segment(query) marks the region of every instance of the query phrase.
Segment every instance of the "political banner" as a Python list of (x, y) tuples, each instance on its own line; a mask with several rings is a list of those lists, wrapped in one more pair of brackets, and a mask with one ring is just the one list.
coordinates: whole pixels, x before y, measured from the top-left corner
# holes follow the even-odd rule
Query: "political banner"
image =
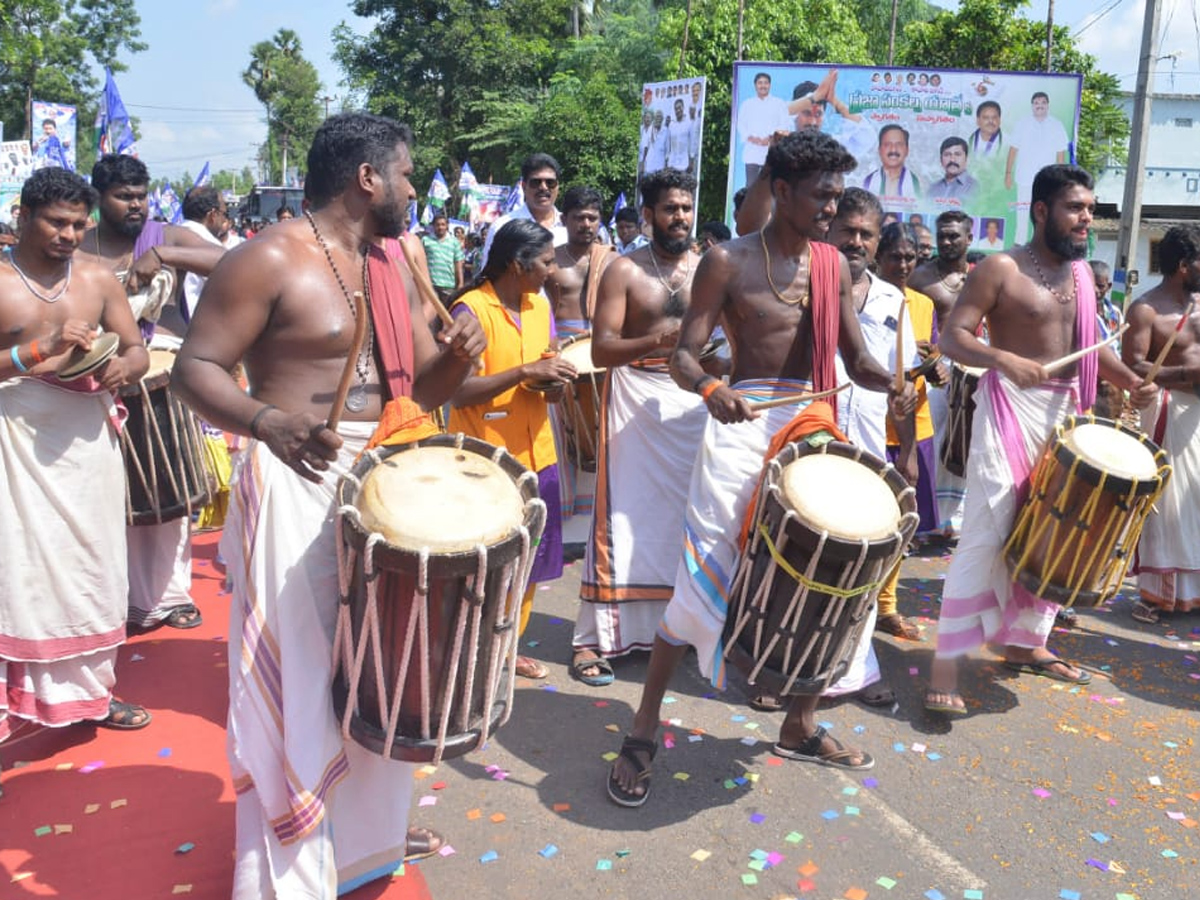
[(702, 77), (644, 84), (642, 92), (642, 114), (638, 153), (637, 176), (639, 181), (644, 175), (669, 167), (689, 172), (699, 179), (701, 158), (706, 80)]
[(33, 171), (33, 154), (29, 140), (0, 142), (0, 222), (10, 223), (12, 206), (19, 202), (21, 189), (25, 181)]
[(845, 176), (845, 185), (863, 187), (879, 196), (888, 219), (932, 226), (939, 213), (958, 209), (972, 217), (973, 249), (992, 252), (1026, 242), (1029, 236), (1029, 199), (1034, 175), (1046, 164), (1074, 161), (1082, 81), (1081, 75), (923, 68), (746, 62), (735, 64), (726, 219), (732, 221), (733, 195), (759, 174), (774, 132), (817, 128), (837, 138), (857, 159), (857, 168)]
[(34, 168), (59, 167), (75, 172), (76, 160), (76, 107), (68, 105), (32, 100), (32, 135), (31, 146), (34, 157)]
[(471, 223), (475, 225), (492, 223), (503, 214), (505, 203), (511, 191), (510, 186), (493, 184), (477, 183), (474, 192), (478, 200), (476, 215)]

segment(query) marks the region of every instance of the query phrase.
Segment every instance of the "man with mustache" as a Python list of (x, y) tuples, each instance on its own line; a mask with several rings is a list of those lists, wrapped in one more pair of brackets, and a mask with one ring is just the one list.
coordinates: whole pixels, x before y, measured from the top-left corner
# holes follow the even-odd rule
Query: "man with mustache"
[[(1003, 647), (1004, 665), (1011, 670), (1083, 686), (1092, 679), (1087, 672), (1051, 654), (1045, 646), (1059, 606), (1038, 597), (1012, 579), (1002, 552), (1017, 512), (1018, 498), (1027, 492), (1030, 474), (1050, 432), (1066, 416), (1092, 407), (1098, 375), (1130, 393), (1135, 406), (1145, 407), (1157, 389), (1147, 385), (1106, 346), (1051, 378), (1044, 364), (1096, 342), (1096, 300), (1092, 274), (1085, 260), (1095, 207), (1092, 176), (1080, 167), (1053, 164), (1039, 171), (1032, 185), (1033, 240), (1029, 244), (986, 257), (972, 273), (941, 334), (941, 351), (961, 364), (988, 369), (975, 393), (976, 408), (962, 534), (945, 580), (938, 628), (937, 649), (925, 702), (926, 710), (950, 716), (965, 716), (967, 709), (958, 688), (958, 659), (986, 642)], [(986, 316), (991, 343), (980, 341), (976, 331)]]
[[(208, 276), (225, 251), (221, 245), (209, 243), (186, 228), (149, 220), (147, 200), (150, 178), (146, 165), (132, 156), (103, 155), (92, 168), (92, 184), (99, 194), (99, 223), (85, 236), (81, 250), (102, 262), (123, 282), (129, 296), (148, 286), (160, 269), (167, 268)], [(151, 628), (160, 624), (185, 629), (201, 625), (201, 614), (190, 596), (192, 572), (191, 518), (183, 516), (160, 524), (128, 526), (129, 592), (129, 623), (136, 628)], [(152, 345), (171, 346), (186, 332), (187, 323), (180, 308), (170, 301), (155, 321), (143, 319), (138, 322), (145, 340)]]
[(960, 207), (968, 204), (978, 188), (978, 181), (967, 172), (968, 154), (968, 144), (964, 139), (952, 136), (944, 140), (940, 147), (940, 159), (944, 172), (944, 178), (938, 181), (929, 188), (928, 196), (937, 202)]
[[(124, 522), (125, 482), (119, 442), (119, 419), (110, 392), (141, 378), (149, 359), (122, 289), (104, 266), (74, 256), (87, 230), (95, 193), (82, 177), (57, 166), (36, 171), (21, 187), (22, 239), (10, 254), (0, 254), (0, 334), (4, 335), (0, 364), (0, 473), (7, 487), (0, 498), (0, 542), (5, 554), (0, 570), (0, 743), (28, 724), (55, 727), (81, 721), (131, 730), (150, 723), (150, 714), (141, 707), (119, 701), (113, 695), (117, 649), (125, 640), (127, 590)], [(54, 376), (72, 351), (91, 349), (99, 325), (119, 338), (118, 352), (93, 374), (67, 383)]]
[(593, 361), (609, 369), (598, 467), (596, 512), (585, 550), (580, 603), (574, 634), (571, 674), (589, 686), (604, 686), (614, 679), (610, 660), (637, 650), (650, 650), (673, 582), (692, 461), (708, 416), (700, 396), (677, 388), (665, 364), (679, 334), (679, 324), (690, 301), (691, 285), (700, 258), (689, 250), (696, 182), (690, 173), (668, 168), (641, 179), (642, 213), (653, 234), (651, 244), (612, 262), (601, 281), (593, 334)]
[[(773, 435), (793, 418), (795, 406), (781, 406), (758, 412), (749, 403), (799, 391), (831, 389), (836, 381), (835, 356), (840, 350), (846, 370), (856, 383), (885, 393), (892, 389), (892, 378), (867, 352), (854, 310), (848, 264), (834, 248), (822, 242), (843, 192), (844, 176), (857, 162), (835, 139), (812, 128), (778, 138), (766, 156), (775, 215), (761, 231), (712, 247), (701, 259), (670, 367), (677, 386), (701, 395), (710, 415), (693, 469), (683, 529), (683, 553), (676, 571), (673, 592), (657, 631), (645, 684), (631, 731), (607, 780), (610, 799), (621, 806), (640, 807), (647, 799), (663, 698), (670, 677), (691, 644), (696, 647), (702, 673), (724, 687), (720, 641), (730, 585), (739, 557), (739, 533)], [(874, 759), (828, 735), (816, 722), (817, 695), (793, 697), (774, 752), (783, 757), (849, 769), (870, 769)], [(700, 351), (721, 321), (733, 346), (734, 367), (728, 383), (704, 371)], [(909, 384), (895, 406), (911, 411), (916, 395)]]
[[(229, 756), (237, 791), (234, 900), (300, 897), (327, 900), (395, 870), (414, 836), (405, 832), (415, 767), (371, 753), (343, 736), (329, 697), (338, 589), (335, 486), (364, 448), (387, 404), (401, 412), (409, 402), (429, 410), (446, 402), (471, 371), (486, 342), (475, 316), (460, 316), (434, 339), (425, 325), (418, 293), (407, 269), (396, 265), (412, 189), (411, 129), (388, 118), (346, 112), (326, 119), (315, 134), (307, 159), (308, 214), (276, 225), (230, 254), (209, 279), (172, 378), (180, 394), (216, 426), (253, 438), (242, 453), (222, 545), (233, 581), (229, 646)], [(370, 321), (336, 433), (325, 426), (355, 335), (354, 291), (365, 294)], [(252, 392), (241, 391), (228, 374), (242, 360)]]
[(595, 188), (577, 185), (564, 194), (563, 219), (568, 240), (555, 249), (555, 268), (546, 279), (545, 292), (550, 301), (559, 337), (590, 331), (601, 275), (613, 256), (613, 247), (596, 241), (602, 217), (602, 196)]
[(989, 100), (980, 103), (976, 109), (976, 119), (977, 127), (969, 139), (972, 151), (978, 159), (985, 160), (999, 158), (1004, 145), (1001, 127), (1001, 107), (997, 102)]
[(1163, 389), (1159, 401), (1142, 412), (1142, 426), (1170, 455), (1175, 471), (1156, 505), (1159, 513), (1148, 517), (1139, 543), (1137, 564), (1139, 599), (1132, 608), (1133, 619), (1148, 624), (1157, 623), (1163, 613), (1181, 613), (1200, 608), (1200, 515), (1197, 504), (1197, 455), (1200, 451), (1200, 319), (1193, 305), (1200, 290), (1200, 226), (1188, 223), (1171, 227), (1158, 244), (1158, 262), (1163, 275), (1160, 285), (1140, 297), (1128, 310), (1129, 331), (1120, 347), (1125, 362), (1144, 376), (1173, 334), (1174, 341), (1155, 380)]
[(567, 242), (567, 231), (561, 214), (555, 205), (558, 197), (561, 169), (555, 158), (546, 153), (532, 153), (524, 159), (521, 166), (521, 179), (524, 203), (511, 212), (500, 217), (489, 227), (478, 270), (485, 268), (494, 236), (504, 224), (513, 219), (532, 219), (552, 232), (556, 248)]
[(905, 165), (909, 151), (909, 132), (900, 125), (892, 124), (883, 127), (879, 133), (878, 149), (881, 166), (864, 177), (862, 187), (881, 197), (890, 199), (903, 198), (918, 198), (920, 194), (920, 185), (917, 178)]

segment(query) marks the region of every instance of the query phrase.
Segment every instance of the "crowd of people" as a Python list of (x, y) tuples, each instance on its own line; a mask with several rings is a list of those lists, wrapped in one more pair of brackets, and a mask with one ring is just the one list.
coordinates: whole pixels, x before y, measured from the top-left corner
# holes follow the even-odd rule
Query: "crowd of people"
[[(727, 684), (723, 629), (764, 464), (786, 440), (849, 442), (893, 466), (913, 488), (921, 538), (957, 541), (947, 578), (925, 708), (938, 716), (969, 713), (957, 679), (962, 657), (991, 642), (1016, 672), (1085, 685), (1090, 675), (1045, 647), (1059, 606), (1011, 579), (1002, 550), (1046, 436), (1067, 414), (1091, 409), (1103, 379), (1179, 462), (1142, 542), (1137, 616), (1144, 621), (1200, 603), (1191, 481), (1184, 470), (1196, 428), (1200, 333), (1190, 314), (1200, 283), (1200, 227), (1173, 227), (1159, 247), (1164, 282), (1130, 307), (1120, 354), (1105, 345), (1052, 375), (1049, 362), (1097, 343), (1106, 321), (1102, 267), (1083, 262), (1095, 203), (1091, 175), (1067, 163), (1041, 167), (1030, 184), (1031, 241), (971, 265), (972, 218), (953, 208), (938, 216), (933, 233), (887, 218), (876, 194), (844, 183), (857, 161), (835, 138), (815, 128), (770, 137), (737, 214), (738, 238), (719, 222), (696, 228), (696, 178), (685, 168), (661, 167), (639, 181), (640, 209), (620, 211), (606, 241), (603, 194), (582, 184), (559, 193), (564, 168), (543, 152), (522, 162), (523, 203), (473, 240), (436, 215), (423, 239), (407, 233), (413, 133), (386, 117), (352, 113), (330, 116), (317, 132), (308, 158), (304, 208), (238, 243), (219, 192), (197, 187), (184, 201), (184, 227), (146, 219), (147, 167), (131, 157), (102, 156), (88, 181), (61, 168), (36, 171), (22, 190), (18, 233), (0, 261), (0, 328), (6, 337), (0, 384), (0, 464), (9, 485), (0, 526), (9, 561), (0, 571), (0, 742), (30, 728), (88, 722), (129, 730), (150, 725), (150, 711), (116, 697), (116, 651), (130, 628), (195, 628), (203, 613), (189, 595), (193, 517), (190, 513), (149, 525), (126, 525), (121, 391), (146, 377), (152, 350), (174, 352), (171, 393), (235, 450), (220, 548), (231, 584), (229, 756), (238, 795), (234, 897), (335, 896), (437, 846), (438, 836), (408, 824), (414, 769), (345, 739), (331, 706), (312, 703), (330, 691), (338, 586), (336, 482), (399, 415), (445, 412), (449, 428), (505, 448), (533, 475), (547, 511), (515, 629), (525, 631), (539, 586), (563, 574), (565, 529), (575, 520), (588, 526), (569, 673), (591, 689), (611, 684), (629, 653), (650, 651), (635, 719), (605, 782), (609, 798), (627, 808), (648, 802), (664, 692), (690, 646), (715, 686)], [(855, 771), (872, 767), (872, 754), (829, 735), (815, 715), (822, 696), (851, 696), (876, 706), (896, 702), (873, 649), (873, 633), (919, 641), (922, 631), (897, 609), (898, 558), (832, 683), (800, 692), (752, 691), (753, 706), (786, 711), (773, 750), (781, 758)], [(935, 451), (947, 427), (946, 386), (954, 365), (982, 369), (966, 477), (947, 474)], [(165, 304), (139, 300), (166, 271), (185, 276)], [(516, 655), (515, 677), (546, 678), (545, 661)], [(591, 351), (577, 363), (559, 350), (584, 340)]]

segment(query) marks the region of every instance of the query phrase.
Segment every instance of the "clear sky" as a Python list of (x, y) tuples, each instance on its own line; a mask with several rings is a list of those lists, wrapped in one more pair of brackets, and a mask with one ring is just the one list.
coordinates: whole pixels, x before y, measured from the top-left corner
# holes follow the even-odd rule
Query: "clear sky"
[[(138, 0), (143, 36), (150, 50), (125, 60), (131, 68), (118, 76), (118, 86), (131, 113), (140, 118), (139, 152), (154, 177), (177, 177), (187, 170), (194, 176), (208, 160), (214, 170), (253, 166), (258, 146), (265, 138), (264, 111), (241, 80), (253, 43), (270, 38), (281, 26), (298, 32), (305, 56), (316, 65), (334, 109), (346, 91), (339, 83), (341, 75), (331, 59), (333, 29), (344, 19), (359, 33), (368, 32), (371, 22), (351, 16), (348, 3), (337, 0)], [(1143, 0), (1056, 0), (1055, 19), (1078, 34), (1083, 48), (1100, 59), (1101, 68), (1120, 77), (1125, 88), (1133, 89), (1144, 9)], [(1160, 60), (1157, 90), (1200, 94), (1200, 66), (1196, 20), (1198, 0), (1165, 0), (1160, 56), (1180, 51), (1171, 85), (1172, 60)], [(1045, 19), (1047, 0), (1035, 0), (1026, 11), (1028, 17)], [(956, 0), (942, 0), (949, 8), (957, 5)]]
[(318, 68), (325, 94), (336, 99), (329, 106), (336, 110), (345, 91), (332, 58), (332, 31), (343, 20), (361, 34), (369, 30), (371, 22), (352, 16), (348, 3), (335, 0), (137, 0), (143, 39), (149, 50), (123, 58), (130, 70), (116, 75), (117, 84), (129, 112), (139, 119), (139, 157), (148, 164), (152, 177), (177, 177), (187, 170), (194, 177), (208, 160), (213, 171), (256, 166), (257, 147), (266, 139), (265, 112), (241, 78), (253, 44), (270, 38), (281, 28), (290, 28), (300, 36), (303, 54)]

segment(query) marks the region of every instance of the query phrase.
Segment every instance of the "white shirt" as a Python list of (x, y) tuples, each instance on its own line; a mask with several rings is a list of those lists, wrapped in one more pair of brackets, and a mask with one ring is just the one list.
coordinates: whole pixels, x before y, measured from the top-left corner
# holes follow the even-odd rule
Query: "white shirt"
[[(870, 283), (863, 310), (857, 315), (867, 351), (888, 372), (895, 373), (897, 323), (905, 297), (899, 289), (867, 272)], [(838, 395), (838, 411), (839, 427), (853, 442), (882, 459), (886, 459), (888, 396), (885, 392), (872, 391), (852, 383), (849, 388)], [(910, 317), (904, 306), (902, 340), (904, 357), (907, 361), (905, 369), (920, 363)], [(836, 361), (838, 384), (849, 380), (839, 352)]]
[(1017, 182), (1023, 184), (1031, 184), (1040, 169), (1057, 161), (1057, 153), (1067, 153), (1069, 140), (1062, 123), (1051, 115), (1040, 121), (1031, 115), (1018, 122), (1008, 137), (1010, 147), (1017, 149), (1014, 175)]
[[(183, 279), (183, 292), (184, 316), (189, 323), (194, 313), (202, 290), (207, 278), (188, 271)], [(202, 223), (191, 220), (185, 220), (179, 225), (208, 242), (220, 246), (224, 246)]]
[(737, 131), (744, 143), (742, 155), (742, 163), (750, 165), (762, 165), (765, 161), (769, 146), (750, 143), (747, 139), (751, 137), (767, 139), (776, 131), (791, 131), (794, 127), (794, 119), (788, 114), (787, 103), (782, 99), (769, 94), (763, 99), (756, 95), (743, 100), (739, 106), (737, 117)]
[[(481, 271), (486, 265), (494, 237), (503, 225), (512, 220), (521, 219), (533, 220), (533, 216), (529, 210), (527, 204), (523, 204), (511, 212), (500, 217), (493, 222), (488, 232), (480, 258), (479, 270)], [(567, 242), (568, 234), (560, 212), (556, 208), (554, 221), (550, 229), (553, 235), (553, 243), (555, 247), (561, 246)]]
[(684, 171), (688, 170), (689, 160), (693, 139), (694, 123), (685, 118), (684, 120), (672, 119), (667, 130), (667, 165), (672, 168)]
[(658, 171), (667, 166), (668, 141), (669, 137), (667, 128), (665, 124), (660, 127), (651, 130), (645, 154), (643, 173), (648, 174)]

